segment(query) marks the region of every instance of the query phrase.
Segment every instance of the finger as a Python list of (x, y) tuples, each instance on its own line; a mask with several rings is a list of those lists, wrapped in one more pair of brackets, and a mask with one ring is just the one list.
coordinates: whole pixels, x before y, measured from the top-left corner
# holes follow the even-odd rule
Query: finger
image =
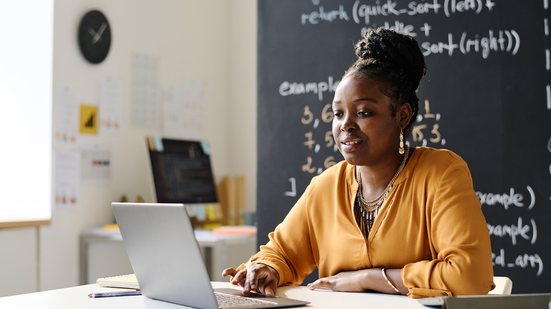
[(243, 291), (245, 295), (249, 295), (251, 291), (253, 288), (253, 282), (255, 278), (254, 277), (255, 273), (250, 271), (246, 274), (244, 281)]
[(320, 279), (319, 279), (312, 283), (307, 285), (308, 288), (312, 290), (321, 288), (325, 288), (333, 290), (334, 286), (334, 282), (331, 280), (324, 278)]
[(231, 282), (232, 284), (242, 286), (243, 288), (245, 280), (247, 272), (246, 269), (243, 269), (235, 274)]
[(247, 295), (252, 291), (259, 291), (257, 290), (258, 282), (258, 273), (256, 270), (252, 269), (248, 271), (246, 275), (245, 284), (243, 288), (244, 293)]
[(261, 294), (264, 295), (264, 290), (266, 286), (265, 280), (266, 279), (260, 276), (262, 275), (259, 274), (257, 282), (256, 290)]
[(273, 285), (268, 285), (264, 290), (265, 293), (263, 294), (270, 297), (274, 297), (275, 295), (275, 287), (274, 289)]
[(264, 276), (263, 278), (259, 278), (258, 281), (258, 286), (257, 288), (260, 293), (260, 294), (268, 296), (267, 292), (271, 292), (271, 296), (273, 296), (274, 292), (274, 288), (271, 286), (275, 286), (273, 278), (268, 275), (270, 274), (263, 274)]
[(316, 281), (312, 282), (307, 284), (307, 288), (311, 290), (314, 290), (318, 288), (319, 286), (317, 279)]
[(265, 295), (265, 287), (267, 287), (259, 282), (259, 285), (257, 289), (258, 291), (261, 295)]
[(232, 276), (236, 276), (234, 275), (238, 272), (235, 269), (230, 267), (231, 268), (228, 268), (224, 269), (222, 273), (222, 277)]

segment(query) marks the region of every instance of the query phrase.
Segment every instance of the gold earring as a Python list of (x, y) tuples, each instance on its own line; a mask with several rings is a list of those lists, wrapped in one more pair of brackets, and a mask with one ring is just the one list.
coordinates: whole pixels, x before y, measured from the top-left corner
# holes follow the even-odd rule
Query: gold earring
[(399, 139), (400, 137), (399, 146), (399, 154), (403, 154), (405, 153), (404, 142), (404, 137), (402, 129), (401, 128)]

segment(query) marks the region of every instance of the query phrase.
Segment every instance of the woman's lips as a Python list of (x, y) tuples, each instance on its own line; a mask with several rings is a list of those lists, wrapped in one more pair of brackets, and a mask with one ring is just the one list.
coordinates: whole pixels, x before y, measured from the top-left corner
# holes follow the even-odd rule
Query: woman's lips
[(358, 139), (345, 139), (340, 142), (341, 144), (341, 150), (345, 152), (353, 152), (359, 148), (361, 143), (362, 143), (362, 140)]

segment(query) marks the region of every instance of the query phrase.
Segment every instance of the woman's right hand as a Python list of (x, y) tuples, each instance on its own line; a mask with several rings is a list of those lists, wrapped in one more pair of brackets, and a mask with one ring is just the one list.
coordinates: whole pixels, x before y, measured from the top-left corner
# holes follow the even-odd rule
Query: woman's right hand
[(247, 296), (252, 293), (256, 293), (268, 296), (275, 296), (279, 279), (279, 275), (275, 269), (267, 265), (260, 263), (247, 263), (245, 268), (238, 271), (233, 268), (227, 268), (222, 272), (222, 276), (232, 276), (231, 281), (232, 284), (241, 286), (243, 289), (243, 295)]

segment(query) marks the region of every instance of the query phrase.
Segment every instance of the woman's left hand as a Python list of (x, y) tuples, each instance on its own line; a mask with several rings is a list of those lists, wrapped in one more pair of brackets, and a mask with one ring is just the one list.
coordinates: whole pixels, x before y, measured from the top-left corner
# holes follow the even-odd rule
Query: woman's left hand
[(312, 290), (322, 288), (329, 289), (334, 291), (353, 292), (361, 292), (366, 290), (362, 286), (362, 281), (363, 283), (366, 279), (367, 274), (366, 270), (360, 270), (356, 271), (351, 271), (341, 272), (335, 275), (327, 277), (321, 278), (313, 282), (308, 284), (307, 287)]

